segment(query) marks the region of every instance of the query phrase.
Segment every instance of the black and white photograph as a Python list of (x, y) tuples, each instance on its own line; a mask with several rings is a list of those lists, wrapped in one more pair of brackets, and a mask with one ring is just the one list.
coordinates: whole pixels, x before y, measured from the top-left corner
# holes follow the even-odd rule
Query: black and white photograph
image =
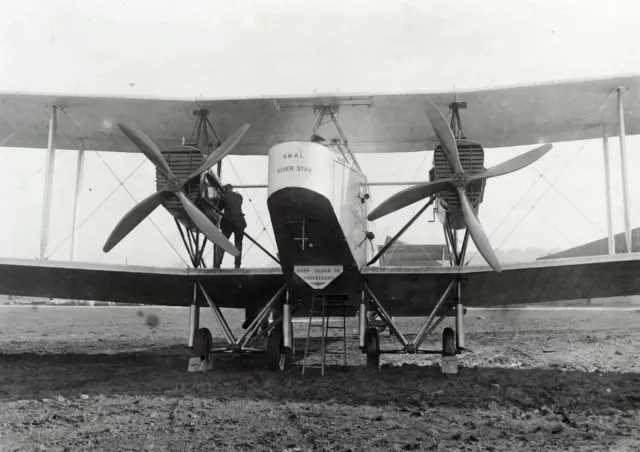
[(0, 452), (251, 451), (305, 452), (444, 451), (640, 451), (640, 50), (640, 5), (637, 1), (519, 0), (86, 0), (0, 1), (0, 192), (3, 196), (0, 224)]

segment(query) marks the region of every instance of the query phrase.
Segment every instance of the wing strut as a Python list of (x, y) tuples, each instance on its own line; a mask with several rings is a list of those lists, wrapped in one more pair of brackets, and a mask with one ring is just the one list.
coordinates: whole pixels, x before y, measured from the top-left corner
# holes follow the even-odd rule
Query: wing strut
[(431, 197), (431, 198), (407, 223), (382, 249), (367, 263), (367, 266), (371, 266), (380, 259), (383, 255), (406, 231), (424, 212), (435, 201), (435, 197)]
[[(454, 188), (457, 193), (462, 210), (462, 214), (466, 228), (479, 251), (491, 267), (497, 272), (501, 272), (501, 266), (485, 232), (475, 213), (474, 208), (469, 201), (466, 192), (469, 184), (479, 180), (483, 180), (515, 172), (533, 163), (551, 150), (552, 145), (546, 144), (526, 153), (488, 169), (478, 174), (466, 174), (462, 166), (458, 150), (456, 138), (445, 117), (431, 100), (427, 98), (424, 105), (427, 117), (440, 143), (453, 174), (447, 178), (416, 185), (399, 192), (382, 203), (368, 215), (367, 219), (371, 221), (394, 212), (425, 198), (436, 195), (447, 188)], [(462, 129), (456, 129), (458, 133), (462, 134)], [(458, 109), (453, 104), (456, 114)]]

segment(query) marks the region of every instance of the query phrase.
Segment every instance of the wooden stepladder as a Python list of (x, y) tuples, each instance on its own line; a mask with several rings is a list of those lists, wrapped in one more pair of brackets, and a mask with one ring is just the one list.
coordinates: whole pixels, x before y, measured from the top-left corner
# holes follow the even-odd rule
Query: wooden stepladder
[[(346, 346), (347, 342), (346, 333), (346, 323), (347, 309), (346, 296), (338, 295), (314, 295), (312, 299), (303, 364), (302, 372), (303, 376), (306, 368), (317, 368), (319, 365), (307, 365), (307, 359), (312, 327), (322, 329), (321, 340), (321, 375), (324, 376), (324, 372), (326, 360), (326, 355), (336, 354), (337, 355), (343, 355), (344, 365), (347, 366), (347, 357)], [(329, 330), (342, 330), (341, 338), (343, 345), (340, 351), (327, 351)], [(342, 317), (342, 321), (337, 325), (331, 325), (329, 320), (333, 317)], [(320, 308), (316, 307), (320, 301)], [(321, 319), (318, 323), (318, 315)]]

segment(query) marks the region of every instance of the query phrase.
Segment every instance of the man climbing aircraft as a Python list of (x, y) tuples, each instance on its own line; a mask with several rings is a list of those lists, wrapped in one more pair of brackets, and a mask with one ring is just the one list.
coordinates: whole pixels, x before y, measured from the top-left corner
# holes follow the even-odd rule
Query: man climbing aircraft
[[(220, 229), (223, 235), (228, 239), (234, 233), (234, 246), (241, 252), (244, 233), (247, 225), (242, 209), (243, 197), (238, 193), (234, 191), (231, 184), (224, 185), (224, 192), (218, 204), (218, 209), (223, 212), (224, 216), (221, 221)], [(217, 246), (214, 262), (214, 268), (220, 268), (225, 251)], [(240, 268), (241, 262), (241, 254), (235, 258), (235, 268)]]
[[(233, 186), (230, 184), (223, 186), (224, 192), (218, 203), (217, 210), (225, 215), (221, 220), (220, 229), (223, 235), (228, 239), (234, 233), (234, 245), (240, 251), (240, 255), (235, 258), (235, 268), (240, 268), (241, 262), (242, 242), (247, 224), (242, 209), (243, 197), (238, 193), (233, 191)], [(248, 327), (259, 312), (259, 307), (255, 306), (250, 306), (245, 309), (245, 320), (242, 326), (245, 330)], [(214, 261), (214, 268), (220, 268), (225, 251), (216, 246)], [(268, 318), (266, 318), (261, 325), (262, 329), (266, 329), (268, 324)]]

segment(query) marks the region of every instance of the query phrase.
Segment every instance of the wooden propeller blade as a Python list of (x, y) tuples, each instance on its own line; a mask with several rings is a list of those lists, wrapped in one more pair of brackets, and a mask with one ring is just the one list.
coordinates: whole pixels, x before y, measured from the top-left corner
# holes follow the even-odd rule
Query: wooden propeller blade
[(169, 179), (174, 179), (175, 176), (159, 150), (148, 136), (147, 136), (141, 131), (118, 122), (118, 126), (122, 131), (161, 172)]
[(381, 217), (436, 194), (448, 187), (452, 183), (450, 178), (416, 185), (408, 188), (390, 197), (373, 210), (367, 217), (368, 221), (373, 221)]
[(445, 117), (431, 100), (427, 97), (425, 104), (425, 110), (428, 118), (443, 148), (449, 162), (456, 173), (464, 173), (460, 161), (456, 141), (452, 131)]
[(468, 199), (464, 188), (456, 187), (460, 201), (465, 223), (470, 234), (478, 250), (493, 269), (497, 272), (502, 272), (501, 266), (485, 232), (474, 211)]
[(159, 191), (148, 197), (132, 208), (118, 223), (108, 238), (103, 247), (103, 251), (107, 253), (112, 249), (150, 214), (160, 205), (171, 196), (171, 192)]
[(249, 128), (251, 126), (247, 123), (245, 123), (230, 137), (219, 147), (215, 151), (211, 153), (202, 165), (196, 170), (188, 176), (184, 183), (186, 183), (190, 180), (208, 170), (221, 160), (232, 151)]
[(189, 199), (183, 191), (179, 191), (175, 193), (181, 202), (183, 207), (188, 215), (201, 232), (214, 244), (220, 246), (225, 251), (236, 257), (240, 255), (239, 250), (233, 245), (229, 241), (213, 224)]
[(483, 172), (482, 173), (470, 176), (471, 180), (485, 179), (499, 176), (511, 173), (519, 170), (535, 162), (551, 150), (553, 146), (550, 144), (546, 144), (535, 149), (492, 167)]
[(223, 184), (221, 180), (215, 174), (211, 172), (206, 172), (205, 176), (210, 186), (217, 187), (215, 188), (221, 189), (223, 188)]

